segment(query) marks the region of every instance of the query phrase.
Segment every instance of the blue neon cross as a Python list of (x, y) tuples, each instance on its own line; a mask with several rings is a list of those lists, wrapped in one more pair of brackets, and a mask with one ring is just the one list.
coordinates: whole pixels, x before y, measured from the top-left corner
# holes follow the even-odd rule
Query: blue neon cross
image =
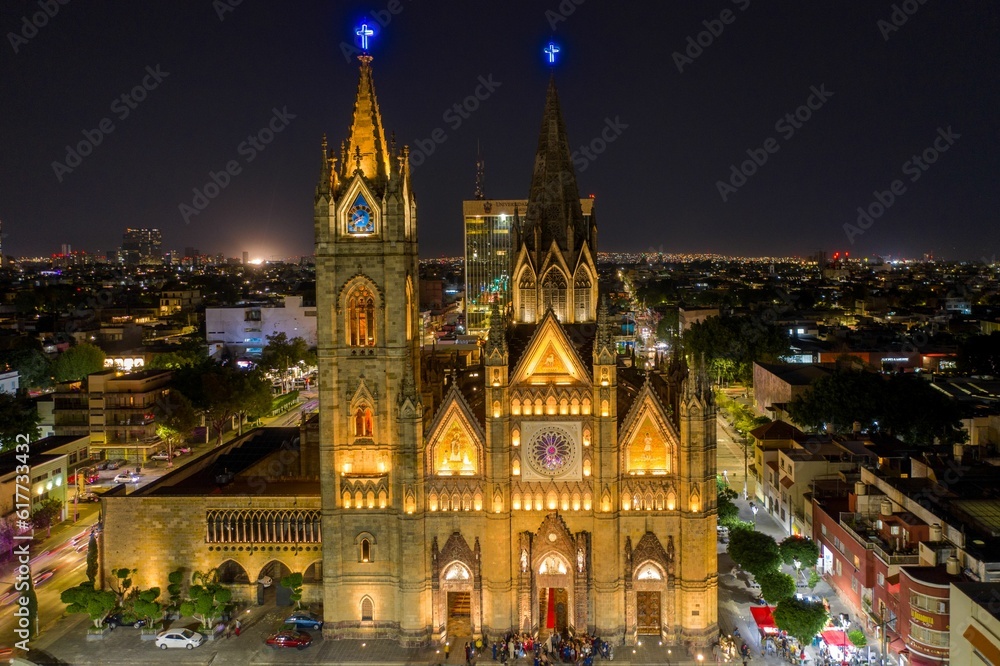
[(550, 42), (547, 47), (544, 51), (548, 56), (549, 64), (554, 63), (556, 54), (560, 51), (559, 47), (554, 44)]
[(365, 22), (356, 32), (357, 35), (361, 37), (361, 41), (363, 50), (368, 51), (368, 38), (374, 35), (374, 32), (368, 26)]

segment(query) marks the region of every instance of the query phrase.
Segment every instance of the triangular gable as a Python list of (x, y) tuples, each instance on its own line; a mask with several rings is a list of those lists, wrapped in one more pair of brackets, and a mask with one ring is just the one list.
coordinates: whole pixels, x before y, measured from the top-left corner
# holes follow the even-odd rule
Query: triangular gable
[(551, 310), (548, 310), (529, 341), (526, 349), (516, 367), (510, 384), (569, 384), (586, 382), (589, 378), (588, 370), (580, 358), (575, 348)]
[(429, 429), (426, 444), (428, 471), (433, 474), (460, 475), (472, 475), (481, 473), (485, 436), (466, 401), (459, 390), (453, 384)]
[(664, 408), (646, 383), (641, 389), (622, 425), (619, 439), (622, 456), (622, 470), (633, 473), (673, 473), (674, 460), (679, 441), (679, 437)]

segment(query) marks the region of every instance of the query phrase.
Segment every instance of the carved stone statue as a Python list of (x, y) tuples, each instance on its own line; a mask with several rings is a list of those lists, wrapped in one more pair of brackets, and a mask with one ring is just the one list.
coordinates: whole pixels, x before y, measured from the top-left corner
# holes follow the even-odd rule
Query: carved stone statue
[(632, 570), (632, 550), (631, 539), (627, 535), (625, 542), (625, 578), (627, 579), (631, 578)]
[(526, 573), (528, 570), (528, 557), (526, 549), (522, 548), (520, 558), (521, 573)]
[(585, 557), (584, 550), (581, 546), (578, 550), (577, 555), (578, 572), (583, 573), (585, 569)]

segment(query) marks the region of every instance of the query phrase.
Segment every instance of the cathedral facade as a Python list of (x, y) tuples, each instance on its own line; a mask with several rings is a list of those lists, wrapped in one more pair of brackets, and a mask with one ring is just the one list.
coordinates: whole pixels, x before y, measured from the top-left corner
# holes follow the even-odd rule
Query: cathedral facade
[(653, 368), (623, 367), (616, 354), (607, 314), (598, 289), (596, 218), (584, 219), (555, 83), (549, 83), (527, 208), (515, 216), (511, 307), (494, 311), (479, 365), (434, 374), (422, 360), (419, 334), (417, 212), (406, 149), (386, 137), (374, 88), (371, 57), (363, 55), (350, 134), (336, 151), (323, 142), (320, 178), (315, 199), (319, 382), (319, 455), (323, 545), (321, 593), (328, 637), (389, 637), (410, 644), (513, 630), (544, 634), (557, 630), (636, 640), (651, 634), (671, 644), (709, 645), (717, 632), (715, 410), (708, 384), (678, 361)]

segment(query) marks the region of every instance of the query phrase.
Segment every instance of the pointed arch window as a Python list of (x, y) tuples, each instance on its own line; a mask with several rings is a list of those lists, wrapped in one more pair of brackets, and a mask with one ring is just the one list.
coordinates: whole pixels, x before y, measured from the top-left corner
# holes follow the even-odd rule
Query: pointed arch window
[(362, 286), (354, 290), (348, 298), (348, 314), (349, 340), (350, 346), (361, 347), (375, 346), (375, 301), (373, 295), (367, 288)]
[(591, 282), (587, 274), (581, 270), (577, 275), (574, 286), (574, 309), (575, 321), (580, 322), (589, 321), (592, 317), (591, 294)]
[(525, 271), (522, 276), (518, 284), (519, 296), (519, 321), (526, 323), (534, 323), (536, 316), (535, 310), (536, 306), (536, 300), (535, 283), (533, 278), (529, 272)]
[(553, 269), (547, 273), (542, 284), (542, 295), (543, 307), (547, 309), (551, 307), (558, 319), (562, 322), (566, 321), (566, 300), (567, 284), (564, 276), (560, 271)]
[(373, 417), (372, 410), (366, 406), (359, 406), (355, 412), (353, 420), (354, 424), (354, 433), (355, 437), (373, 437)]
[(372, 599), (366, 595), (361, 602), (361, 622), (369, 622), (373, 621), (374, 609), (374, 605)]

